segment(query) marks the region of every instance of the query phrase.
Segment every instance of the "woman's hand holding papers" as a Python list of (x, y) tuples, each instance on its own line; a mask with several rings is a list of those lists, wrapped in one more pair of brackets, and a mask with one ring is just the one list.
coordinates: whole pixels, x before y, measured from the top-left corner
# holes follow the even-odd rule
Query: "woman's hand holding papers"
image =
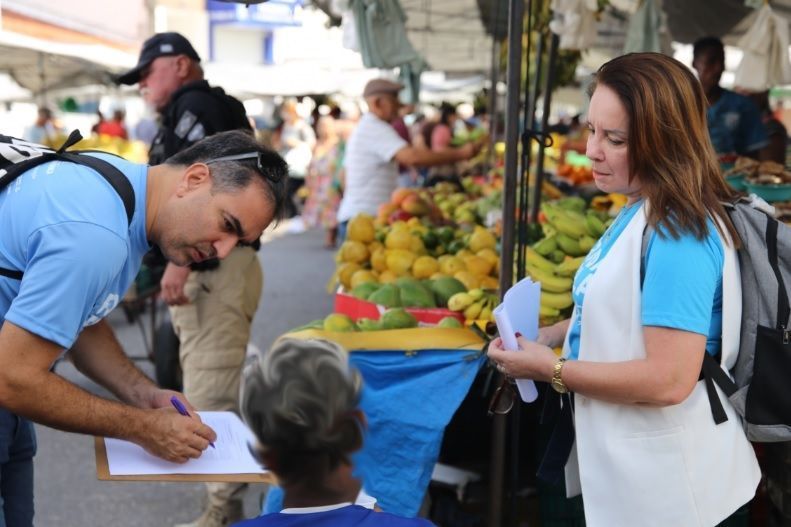
[[(496, 363), (499, 371), (504, 374), (516, 379), (529, 379), (548, 382), (552, 379), (554, 365), (557, 361), (557, 357), (550, 346), (529, 341), (518, 335), (517, 340), (520, 350), (504, 350), (501, 338), (496, 338), (490, 343), (487, 354), (490, 359)], [(541, 339), (541, 332), (538, 337)]]

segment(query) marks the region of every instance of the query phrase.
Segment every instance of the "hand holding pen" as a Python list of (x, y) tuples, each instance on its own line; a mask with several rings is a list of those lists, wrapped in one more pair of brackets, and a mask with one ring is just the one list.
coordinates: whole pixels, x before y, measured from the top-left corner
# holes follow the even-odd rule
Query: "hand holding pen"
[[(189, 413), (177, 396), (173, 395), (170, 400), (172, 404), (181, 416), (190, 417), (192, 416)], [(208, 443), (212, 448), (216, 448), (212, 441)]]

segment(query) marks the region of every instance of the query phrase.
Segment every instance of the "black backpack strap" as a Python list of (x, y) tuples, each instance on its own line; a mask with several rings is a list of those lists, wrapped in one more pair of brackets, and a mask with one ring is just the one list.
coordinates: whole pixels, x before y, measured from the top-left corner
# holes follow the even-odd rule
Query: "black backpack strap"
[[(84, 154), (64, 151), (79, 141), (83, 138), (78, 130), (73, 130), (59, 150), (52, 153), (47, 153), (9, 166), (0, 180), (0, 189), (4, 188), (23, 173), (41, 164), (52, 161), (61, 160), (70, 162), (91, 168), (104, 178), (118, 194), (124, 204), (128, 225), (130, 225), (135, 211), (135, 194), (131, 183), (117, 167), (102, 159)], [(23, 271), (0, 268), (0, 275), (17, 280), (21, 280), (23, 276)]]
[(704, 351), (704, 357), (701, 370), (700, 378), (704, 380), (711, 409), (712, 415), (716, 424), (720, 424), (728, 420), (728, 419), (714, 385), (718, 385), (728, 398), (734, 394), (738, 388), (728, 375), (722, 368), (718, 361), (708, 352)]
[(75, 153), (62, 153), (59, 158), (70, 161), (74, 163), (86, 166), (94, 170), (102, 176), (115, 190), (123, 201), (124, 207), (126, 212), (128, 225), (131, 224), (135, 209), (135, 197), (133, 188), (127, 177), (118, 169), (110, 163), (102, 159), (88, 155)]
[(777, 281), (778, 287), (777, 328), (784, 332), (786, 331), (791, 311), (784, 281), (778, 265), (778, 253), (777, 244), (778, 224), (777, 220), (767, 215), (767, 221), (765, 238), (767, 246), (768, 260), (771, 266)]
[[(715, 388), (715, 384), (719, 386), (728, 397), (737, 391), (737, 386), (724, 371), (721, 366), (713, 356), (704, 350), (704, 359), (702, 363), (699, 380), (704, 380), (712, 414), (716, 424), (720, 424), (728, 420), (727, 416)], [(655, 229), (648, 223), (643, 231), (641, 253), (641, 289), (645, 273), (644, 263), (648, 242)], [(774, 230), (774, 254), (773, 267), (782, 285), (782, 281), (777, 267), (776, 242), (777, 226), (775, 221)], [(783, 287), (782, 295), (785, 299), (786, 310), (788, 307), (788, 301)], [(770, 238), (767, 232), (767, 243)]]

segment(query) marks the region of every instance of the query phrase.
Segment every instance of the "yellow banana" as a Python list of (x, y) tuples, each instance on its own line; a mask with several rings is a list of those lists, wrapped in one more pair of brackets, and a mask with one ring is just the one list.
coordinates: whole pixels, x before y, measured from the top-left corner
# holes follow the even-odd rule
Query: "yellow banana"
[(556, 317), (560, 315), (560, 311), (558, 309), (549, 307), (544, 305), (540, 305), (539, 314), (540, 317)]
[(483, 290), (479, 288), (474, 288), (476, 289), (472, 289), (467, 292), (474, 301), (477, 301), (483, 298), (484, 294)]
[(479, 319), (481, 319), (489, 321), (493, 320), (493, 315), (491, 306), (485, 305), (481, 311), (478, 316)]
[(468, 306), (464, 311), (464, 315), (465, 319), (470, 320), (476, 320), (479, 316), (483, 308), (483, 301), (479, 301)]
[(573, 300), (570, 291), (565, 293), (554, 293), (543, 291), (542, 290), (540, 300), (540, 305), (560, 310), (565, 309), (573, 305)]
[(531, 277), (537, 281), (540, 282), (542, 291), (557, 293), (563, 293), (571, 290), (572, 286), (572, 282), (571, 278), (554, 276), (552, 273), (527, 265), (527, 271)]
[(526, 262), (533, 267), (545, 270), (549, 272), (552, 272), (554, 268), (554, 264), (550, 261), (545, 258), (537, 252), (532, 247), (527, 247), (525, 251), (526, 258)]
[(563, 211), (551, 222), (559, 234), (563, 234), (574, 239), (578, 239), (587, 232), (585, 226), (585, 222), (584, 217), (582, 220), (575, 218), (573, 220), (568, 211)]
[(449, 298), (448, 303), (448, 309), (458, 312), (464, 310), (474, 302), (474, 300), (468, 293), (464, 292), (460, 292), (455, 294)]

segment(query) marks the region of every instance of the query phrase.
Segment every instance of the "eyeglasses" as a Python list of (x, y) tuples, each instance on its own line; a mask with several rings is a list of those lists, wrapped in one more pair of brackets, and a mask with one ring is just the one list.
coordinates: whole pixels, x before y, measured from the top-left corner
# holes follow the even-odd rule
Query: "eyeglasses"
[(225, 161), (237, 161), (249, 159), (256, 159), (256, 168), (265, 178), (275, 183), (279, 183), (281, 179), (280, 175), (270, 170), (267, 170), (264, 165), (264, 152), (249, 152), (246, 153), (224, 156), (206, 161), (203, 162), (208, 165), (213, 163)]
[(503, 375), (502, 381), (500, 385), (496, 390), (490, 401), (488, 411), (489, 417), (496, 415), (505, 415), (509, 413), (514, 406), (516, 399), (516, 391), (514, 387), (515, 381), (510, 376)]

